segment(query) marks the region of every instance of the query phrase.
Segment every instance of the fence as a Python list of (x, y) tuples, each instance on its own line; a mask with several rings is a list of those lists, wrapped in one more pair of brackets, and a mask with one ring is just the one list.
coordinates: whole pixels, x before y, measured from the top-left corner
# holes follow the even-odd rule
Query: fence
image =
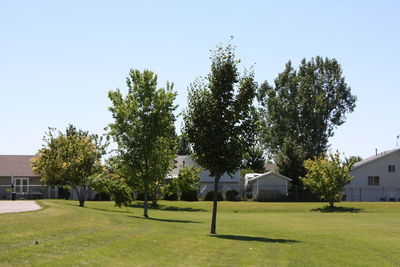
[(347, 201), (369, 201), (373, 202), (380, 201), (400, 201), (400, 187), (378, 186), (368, 186), (366, 187), (346, 187), (345, 189), (343, 198)]

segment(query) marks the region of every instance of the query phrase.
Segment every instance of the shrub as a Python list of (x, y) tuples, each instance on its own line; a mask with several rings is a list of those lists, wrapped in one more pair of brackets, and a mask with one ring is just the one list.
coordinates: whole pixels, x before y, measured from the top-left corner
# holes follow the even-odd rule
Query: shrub
[(226, 200), (231, 201), (235, 201), (239, 200), (239, 193), (238, 191), (234, 189), (231, 189), (226, 192)]
[[(135, 200), (142, 201), (144, 201), (144, 194), (142, 193), (137, 193)], [(152, 197), (149, 193), (148, 197), (148, 201), (151, 201)]]
[[(206, 195), (204, 199), (206, 201), (213, 201), (213, 197), (214, 191), (212, 190), (213, 191), (209, 191)], [(217, 196), (217, 200), (219, 201), (223, 201), (223, 197), (221, 192), (218, 192)]]
[(197, 194), (198, 194), (196, 190), (189, 190), (182, 192), (181, 196), (181, 200), (184, 201), (198, 201), (198, 199)]
[(99, 201), (110, 201), (111, 199), (110, 193), (109, 195), (107, 192), (100, 192), (96, 193), (96, 194), (94, 198), (94, 200)]
[(178, 200), (178, 196), (176, 192), (172, 192), (174, 193), (165, 193), (164, 196), (164, 200), (169, 200), (174, 201)]

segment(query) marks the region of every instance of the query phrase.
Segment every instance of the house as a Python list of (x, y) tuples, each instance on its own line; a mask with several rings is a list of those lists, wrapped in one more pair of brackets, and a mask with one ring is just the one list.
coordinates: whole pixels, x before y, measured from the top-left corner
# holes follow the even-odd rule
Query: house
[(283, 197), (288, 195), (288, 190), (290, 183), (293, 180), (289, 178), (272, 171), (261, 174), (257, 173), (250, 173), (245, 175), (244, 187), (245, 189), (247, 199), (253, 199), (261, 201), (274, 201), (278, 200)]
[(349, 174), (354, 177), (350, 184), (345, 186), (344, 195), (345, 200), (350, 201), (400, 201), (400, 149), (393, 149), (380, 153), (356, 163), (354, 165)]
[(56, 186), (52, 186), (48, 187), (41, 183), (40, 176), (34, 173), (31, 167), (31, 159), (35, 156), (31, 155), (0, 155), (0, 199), (10, 199), (12, 194), (15, 193), (16, 199), (48, 198), (57, 198), (58, 191)]
[[(207, 192), (214, 190), (214, 177), (210, 176), (210, 172), (202, 168), (196, 163), (193, 160), (190, 156), (178, 156), (176, 159), (176, 166), (169, 175), (169, 178), (173, 178), (178, 176), (180, 169), (186, 166), (194, 166), (203, 170), (199, 174), (200, 179), (200, 183), (199, 198), (204, 198)], [(220, 179), (218, 187), (218, 191), (225, 195), (226, 191), (232, 189), (236, 189), (239, 193), (241, 188), (240, 185), (240, 172), (239, 170), (231, 176), (226, 173)]]

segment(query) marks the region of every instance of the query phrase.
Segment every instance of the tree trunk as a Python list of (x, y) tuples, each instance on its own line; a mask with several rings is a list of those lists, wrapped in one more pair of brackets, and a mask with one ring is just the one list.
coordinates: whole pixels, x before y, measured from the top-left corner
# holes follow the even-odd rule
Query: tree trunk
[(330, 208), (334, 208), (334, 201), (330, 201), (329, 204)]
[(218, 194), (218, 185), (220, 178), (221, 177), (215, 177), (214, 183), (213, 206), (212, 216), (211, 229), (211, 234), (216, 234), (216, 220), (217, 212)]
[(80, 207), (84, 207), (84, 205), (86, 198), (86, 194), (83, 194), (83, 188), (81, 187), (76, 187), (78, 188), (74, 188), (74, 189), (76, 193), (78, 198), (79, 204)]
[(156, 207), (158, 202), (157, 190), (157, 186), (153, 191), (152, 198), (152, 207)]
[(146, 188), (144, 191), (144, 212), (143, 216), (147, 218), (148, 218), (148, 193)]

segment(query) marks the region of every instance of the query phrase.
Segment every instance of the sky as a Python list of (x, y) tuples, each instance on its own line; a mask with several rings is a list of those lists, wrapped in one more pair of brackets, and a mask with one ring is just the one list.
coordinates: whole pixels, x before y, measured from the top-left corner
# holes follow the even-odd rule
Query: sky
[[(177, 94), (178, 113), (185, 109), (188, 85), (198, 77), (207, 75), (210, 68), (210, 50), (234, 37), (233, 43), (237, 46), (236, 56), (241, 59), (240, 70), (253, 66), (257, 82), (262, 84), (266, 80), (271, 83), (284, 68), (285, 63), (290, 59), (297, 68), (302, 58), (309, 59), (318, 55), (337, 59), (341, 65), (346, 81), (358, 99), (353, 113), (347, 115), (347, 121), (335, 130), (335, 135), (329, 141), (332, 150), (338, 150), (348, 156), (357, 155), (364, 158), (375, 154), (375, 149), (381, 151), (396, 148), (396, 137), (400, 132), (399, 116), (400, 85), (400, 1), (231, 1), (34, 1), (2, 0), (0, 7), (0, 154), (35, 154), (43, 143), (42, 139), (49, 126), (64, 130), (70, 122), (81, 129), (100, 134), (104, 133), (104, 127), (112, 121), (107, 92), (119, 88), (124, 94), (126, 90), (125, 80), (130, 69), (149, 69), (158, 74), (159, 87), (164, 87), (167, 81), (174, 82)], [(175, 127), (179, 128), (183, 119), (179, 118)]]

